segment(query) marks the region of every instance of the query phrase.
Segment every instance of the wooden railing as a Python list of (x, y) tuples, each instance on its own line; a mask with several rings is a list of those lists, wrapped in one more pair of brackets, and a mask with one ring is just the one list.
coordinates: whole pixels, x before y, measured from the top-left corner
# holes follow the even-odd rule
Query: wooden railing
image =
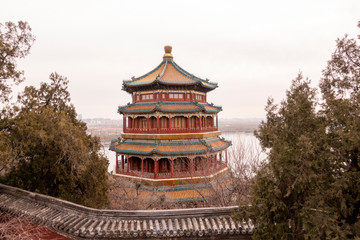
[(153, 179), (162, 179), (177, 178), (198, 177), (207, 176), (211, 174), (215, 173), (227, 167), (227, 163), (219, 163), (216, 167), (209, 169), (200, 169), (196, 171), (195, 170), (191, 173), (190, 171), (174, 171), (172, 177), (170, 171), (168, 172), (158, 172), (156, 178), (156, 174), (153, 172), (149, 172), (143, 171), (143, 172), (136, 170), (130, 170), (130, 168), (128, 173), (127, 170), (128, 169), (122, 170), (118, 167), (116, 173), (126, 175), (139, 177)]
[(157, 133), (161, 134), (176, 133), (198, 133), (205, 132), (218, 131), (218, 128), (216, 127), (206, 127), (202, 128), (170, 128), (172, 129), (166, 128), (159, 128), (161, 129), (154, 128), (150, 129), (136, 128), (125, 128), (123, 129), (124, 133), (153, 133), (151, 134)]

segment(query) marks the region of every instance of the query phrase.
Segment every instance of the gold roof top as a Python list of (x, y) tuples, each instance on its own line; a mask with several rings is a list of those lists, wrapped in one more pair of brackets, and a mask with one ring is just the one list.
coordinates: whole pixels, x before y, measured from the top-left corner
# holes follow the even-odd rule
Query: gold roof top
[(212, 90), (217, 87), (217, 83), (213, 83), (206, 79), (205, 80), (195, 76), (192, 74), (186, 71), (176, 64), (173, 60), (172, 50), (172, 46), (167, 45), (163, 47), (165, 52), (163, 56), (163, 60), (156, 68), (149, 72), (137, 78), (133, 77), (129, 80), (125, 80), (123, 84), (123, 89), (131, 93), (140, 87), (146, 86), (150, 86), (155, 83), (159, 83), (163, 85), (172, 86), (188, 86), (199, 85), (200, 91), (207, 92)]
[(173, 47), (169, 45), (165, 45), (167, 46), (164, 46), (164, 49), (165, 53), (163, 57), (164, 60), (169, 59), (173, 59), (173, 55), (171, 54), (172, 48)]

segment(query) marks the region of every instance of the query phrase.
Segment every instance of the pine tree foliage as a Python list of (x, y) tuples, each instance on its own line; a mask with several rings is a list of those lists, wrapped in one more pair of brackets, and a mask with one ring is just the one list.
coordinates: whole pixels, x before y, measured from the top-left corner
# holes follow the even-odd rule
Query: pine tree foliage
[(322, 127), (321, 120), (316, 114), (315, 110), (317, 102), (316, 95), (316, 91), (310, 87), (310, 80), (304, 80), (300, 73), (296, 79), (292, 81), (291, 89), (287, 91), (286, 98), (280, 105), (276, 105), (272, 99), (269, 99), (266, 107), (267, 117), (267, 121), (261, 123), (259, 130), (255, 133), (259, 140), (264, 150), (268, 152), (268, 161), (264, 163), (257, 173), (255, 180), (252, 186), (252, 219), (256, 227), (254, 239), (304, 239), (305, 236), (304, 227), (308, 220), (305, 216), (308, 214), (309, 209), (306, 204), (315, 186), (316, 178), (314, 171), (317, 167), (317, 154), (322, 145), (321, 140), (318, 136), (322, 135), (324, 130)]
[(242, 212), (238, 213), (238, 217), (245, 215), (253, 221), (255, 226), (254, 239), (360, 239), (360, 114), (360, 47), (357, 41), (346, 36), (337, 40), (337, 47), (326, 67), (320, 82), (321, 98), (320, 105), (316, 97), (315, 90), (309, 86), (309, 81), (303, 80), (301, 74), (293, 81), (284, 101), (278, 106), (270, 98), (266, 107), (267, 121), (261, 123), (259, 130), (255, 133), (265, 151), (268, 153), (267, 161), (263, 163), (252, 183), (252, 193), (250, 207), (241, 207)]
[(70, 101), (70, 96), (67, 90), (68, 79), (53, 72), (50, 76), (51, 83), (42, 83), (39, 89), (32, 86), (26, 88), (18, 99), (20, 106), (14, 109), (14, 117), (7, 119), (6, 134), (7, 143), (12, 151), (13, 159), (11, 171), (6, 177), (6, 183), (32, 191), (38, 192), (93, 207), (99, 207), (107, 203), (107, 192), (108, 188), (107, 177), (108, 160), (100, 153), (101, 145), (98, 138), (87, 134), (86, 124), (76, 119), (76, 112)]
[(333, 224), (329, 228), (331, 232), (340, 238), (344, 237), (349, 239), (356, 238), (360, 238), (360, 134), (360, 46), (355, 39), (351, 39), (347, 36), (337, 40), (337, 47), (330, 60), (326, 68), (323, 72), (323, 76), (320, 83), (320, 87), (324, 101), (322, 112), (326, 118), (327, 128), (327, 140), (330, 147), (331, 155), (327, 162), (331, 167), (332, 173), (330, 177), (326, 176), (325, 180), (328, 182), (323, 192), (328, 196), (324, 199), (326, 210), (332, 213)]

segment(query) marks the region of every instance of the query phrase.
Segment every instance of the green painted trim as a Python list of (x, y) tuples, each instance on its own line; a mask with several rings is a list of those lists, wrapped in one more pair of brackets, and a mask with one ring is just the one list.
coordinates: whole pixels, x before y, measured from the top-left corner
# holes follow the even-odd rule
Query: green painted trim
[[(223, 150), (227, 148), (232, 145), (231, 141), (227, 141), (224, 139), (218, 137), (210, 141), (201, 140), (194, 142), (188, 143), (190, 142), (180, 142), (182, 141), (174, 142), (161, 142), (157, 141), (147, 142), (133, 142), (126, 140), (121, 141), (119, 140), (112, 140), (109, 149), (116, 152), (130, 154), (149, 155), (153, 154), (166, 155), (183, 155), (200, 154), (204, 154), (210, 152), (215, 152)], [(177, 146), (181, 145), (185, 146), (194, 145), (198, 145), (201, 144), (206, 146), (206, 149), (199, 150), (185, 151), (161, 151), (156, 148), (159, 146)], [(122, 150), (115, 148), (122, 144), (147, 145), (154, 145), (153, 150), (149, 151)], [(227, 144), (221, 147), (216, 148), (212, 148), (208, 143), (214, 142), (219, 140), (227, 142)]]
[(135, 78), (133, 78), (135, 79), (131, 81), (136, 81), (141, 79), (151, 74), (161, 67), (161, 65), (165, 63), (165, 61), (162, 61), (156, 68), (145, 74), (139, 77)]
[[(221, 111), (222, 111), (222, 107), (207, 103), (205, 104), (194, 101), (188, 102), (183, 102), (155, 101), (157, 102), (136, 103), (129, 104), (121, 106), (118, 107), (118, 113), (122, 114), (125, 113), (149, 113), (157, 111), (167, 113), (178, 113), (176, 112), (184, 113), (188, 112), (190, 113), (199, 112), (201, 111), (207, 113), (217, 113)], [(162, 108), (161, 105), (192, 105), (198, 107), (195, 109), (176, 109), (172, 110)], [(127, 107), (140, 106), (147, 106), (150, 105), (155, 105), (154, 108), (143, 110), (128, 110), (124, 109)], [(218, 109), (216, 110), (206, 110), (205, 107), (208, 106), (216, 108)]]
[[(155, 68), (151, 71), (139, 77), (135, 78), (131, 80), (124, 80), (123, 83), (124, 88), (128, 87), (143, 86), (147, 86), (153, 84), (154, 82), (158, 82), (170, 85), (193, 85), (199, 83), (205, 88), (214, 89), (218, 87), (217, 83), (210, 82), (210, 81), (206, 79), (206, 80), (199, 78), (183, 69), (177, 64), (172, 60), (166, 60), (168, 61), (163, 61)], [(191, 81), (175, 81), (177, 82), (163, 80), (155, 78), (155, 79), (150, 81), (144, 82), (135, 82), (142, 79), (151, 74), (160, 68), (165, 62), (172, 65), (178, 72), (184, 76), (189, 78), (193, 80)]]

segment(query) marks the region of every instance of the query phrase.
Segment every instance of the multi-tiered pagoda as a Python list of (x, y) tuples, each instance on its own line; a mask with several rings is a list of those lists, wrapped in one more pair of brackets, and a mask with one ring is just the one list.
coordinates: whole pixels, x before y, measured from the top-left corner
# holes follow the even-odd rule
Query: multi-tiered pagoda
[(220, 137), (221, 133), (218, 129), (218, 114), (223, 108), (207, 103), (207, 93), (215, 89), (218, 84), (197, 77), (181, 68), (173, 61), (172, 46), (165, 46), (165, 52), (162, 62), (154, 69), (145, 75), (123, 81), (123, 90), (131, 94), (132, 102), (118, 108), (118, 112), (123, 115), (123, 132), (118, 140), (113, 140), (109, 149), (116, 152), (116, 158), (115, 175), (130, 176), (149, 181), (158, 181), (162, 179), (171, 185), (172, 180), (201, 178), (212, 177), (227, 170), (227, 148), (232, 144)]

